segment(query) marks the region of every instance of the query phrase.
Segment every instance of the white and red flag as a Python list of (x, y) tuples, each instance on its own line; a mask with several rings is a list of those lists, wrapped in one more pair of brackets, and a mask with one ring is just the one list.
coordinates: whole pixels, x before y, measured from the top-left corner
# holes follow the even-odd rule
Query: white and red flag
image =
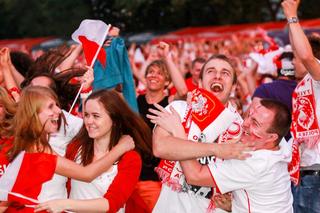
[(57, 156), (55, 155), (44, 153), (29, 153), (21, 152), (8, 166), (5, 173), (1, 176), (0, 181), (0, 201), (6, 201), (19, 203), (21, 205), (33, 205), (38, 203), (37, 198), (41, 191), (42, 184), (48, 181), (52, 178), (56, 168)]
[(105, 67), (106, 65), (106, 52), (102, 46), (111, 26), (106, 24), (102, 21), (100, 20), (96, 20), (86, 19), (81, 22), (81, 23), (78, 29), (71, 36), (74, 41), (82, 44), (85, 57), (88, 65), (92, 67), (96, 59), (97, 58), (100, 63)]

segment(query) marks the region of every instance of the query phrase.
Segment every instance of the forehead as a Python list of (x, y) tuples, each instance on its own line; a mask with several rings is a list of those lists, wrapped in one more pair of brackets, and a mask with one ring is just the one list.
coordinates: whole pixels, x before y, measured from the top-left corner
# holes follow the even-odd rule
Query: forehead
[(165, 73), (164, 72), (160, 67), (159, 65), (155, 64), (151, 65), (147, 70), (147, 72), (154, 71), (160, 71), (161, 73)]
[(257, 104), (253, 104), (250, 108), (250, 111), (247, 119), (253, 119), (259, 122), (260, 124), (265, 125), (267, 125), (264, 127), (268, 128), (271, 124), (273, 121), (275, 114), (274, 116), (274, 112), (263, 106), (259, 103), (255, 103)]
[(85, 110), (85, 111), (90, 112), (92, 111), (97, 112), (106, 112), (106, 111), (103, 106), (101, 102), (97, 99), (90, 99), (86, 102), (85, 107), (86, 105)]
[(227, 61), (220, 59), (210, 59), (212, 60), (208, 61), (204, 68), (204, 70), (211, 69), (213, 68), (219, 70), (227, 70), (233, 73), (233, 68)]

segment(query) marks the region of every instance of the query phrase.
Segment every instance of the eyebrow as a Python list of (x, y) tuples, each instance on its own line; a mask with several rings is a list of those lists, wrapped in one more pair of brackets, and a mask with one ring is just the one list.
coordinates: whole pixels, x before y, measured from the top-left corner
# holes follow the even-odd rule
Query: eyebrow
[(254, 118), (252, 118), (253, 122), (255, 122), (260, 128), (261, 124), (258, 120), (257, 120)]

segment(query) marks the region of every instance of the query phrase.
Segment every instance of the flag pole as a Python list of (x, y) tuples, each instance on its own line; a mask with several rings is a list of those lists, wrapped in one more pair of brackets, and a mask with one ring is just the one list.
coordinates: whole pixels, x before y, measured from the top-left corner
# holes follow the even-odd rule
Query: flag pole
[[(111, 27), (111, 24), (110, 24), (106, 26), (108, 27), (107, 28), (102, 40), (99, 44), (99, 46), (90, 65), (90, 68), (93, 68), (93, 66), (102, 47), (104, 43), (104, 41)], [(69, 111), (69, 114), (71, 114), (72, 110), (73, 109), (80, 94), (82, 90), (83, 86), (84, 83), (81, 83), (81, 85), (75, 98), (73, 102)]]

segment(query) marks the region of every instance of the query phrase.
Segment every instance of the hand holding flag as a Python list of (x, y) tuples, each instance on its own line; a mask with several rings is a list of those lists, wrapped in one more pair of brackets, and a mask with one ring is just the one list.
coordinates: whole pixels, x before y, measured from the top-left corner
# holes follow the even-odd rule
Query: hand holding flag
[[(106, 65), (106, 51), (102, 47), (104, 43), (106, 37), (112, 25), (107, 25), (102, 21), (98, 20), (84, 19), (81, 23), (78, 29), (71, 36), (74, 41), (82, 44), (84, 54), (88, 65), (92, 68), (94, 64), (97, 58), (104, 68)], [(69, 111), (70, 114), (77, 100), (84, 85), (82, 83), (78, 92), (73, 102)]]

